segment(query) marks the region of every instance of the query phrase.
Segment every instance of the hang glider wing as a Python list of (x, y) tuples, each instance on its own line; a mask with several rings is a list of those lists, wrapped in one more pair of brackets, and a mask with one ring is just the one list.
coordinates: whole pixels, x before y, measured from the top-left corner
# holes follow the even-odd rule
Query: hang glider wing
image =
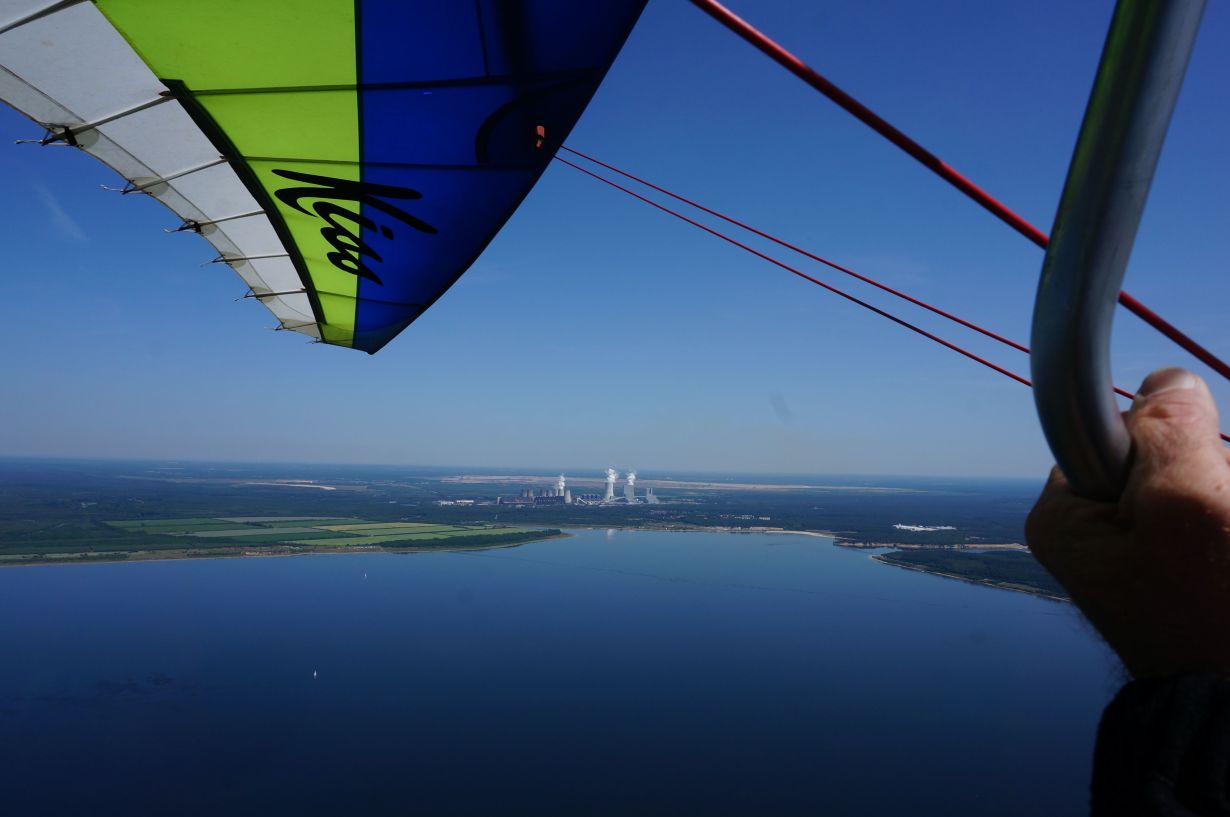
[(45, 128), (48, 140), (79, 146), (125, 177), (128, 190), (156, 197), (214, 246), (282, 325), (330, 344), (377, 352), (441, 296), (476, 259), (531, 188), (586, 106), (644, 6), (645, 0), (475, 0), (60, 0), (0, 0), (0, 97)]

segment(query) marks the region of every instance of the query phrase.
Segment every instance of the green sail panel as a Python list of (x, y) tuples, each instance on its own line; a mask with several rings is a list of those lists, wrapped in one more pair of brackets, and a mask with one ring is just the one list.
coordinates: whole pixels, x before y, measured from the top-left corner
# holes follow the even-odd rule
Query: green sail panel
[(70, 143), (96, 156), (129, 180), (131, 189), (156, 197), (207, 239), (285, 327), (331, 344), (376, 352), (417, 318), (469, 268), (533, 186), (588, 103), (643, 8), (644, 0), (582, 4), (566, 0), (478, 0), (472, 3), (407, 0), (113, 0), (74, 3), (23, 0), (0, 11), (0, 97), (47, 129), (49, 140)]
[[(349, 347), (353, 338), (358, 278), (336, 268), (326, 258), (333, 248), (321, 233), (319, 220), (277, 199), (275, 194), (286, 182), (272, 173), (275, 167), (308, 170), (326, 167), (329, 175), (358, 182), (360, 156), (354, 4), (319, 0), (293, 3), (238, 2), (202, 3), (189, 0), (99, 0), (98, 6), (160, 79), (172, 89), (253, 190), (284, 237), (286, 249), (314, 300), (323, 341)], [(357, 216), (358, 204), (342, 205)]]

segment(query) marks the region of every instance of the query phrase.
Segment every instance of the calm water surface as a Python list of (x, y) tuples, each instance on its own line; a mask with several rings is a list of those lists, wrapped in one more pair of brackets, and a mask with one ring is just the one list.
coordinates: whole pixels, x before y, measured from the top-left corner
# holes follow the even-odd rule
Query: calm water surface
[(8, 815), (203, 814), (641, 815), (800, 814), (1083, 814), (1094, 728), (1118, 677), (1110, 659), (1067, 605), (897, 569), (816, 538), (781, 535), (581, 531), (571, 538), (482, 553), (388, 554), (14, 568), (0, 572), (0, 811)]

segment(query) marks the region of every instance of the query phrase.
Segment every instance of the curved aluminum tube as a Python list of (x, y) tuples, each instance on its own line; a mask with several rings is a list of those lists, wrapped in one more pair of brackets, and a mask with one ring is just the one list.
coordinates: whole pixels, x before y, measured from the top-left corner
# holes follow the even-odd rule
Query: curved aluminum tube
[(1031, 368), (1037, 412), (1052, 452), (1077, 494), (1108, 501), (1119, 497), (1126, 478), (1131, 444), (1114, 396), (1110, 370), (1109, 345), (1114, 309), (1145, 201), (1194, 42), (1205, 0), (1119, 0), (1111, 25), (1062, 196), (1043, 267), (1033, 315)]

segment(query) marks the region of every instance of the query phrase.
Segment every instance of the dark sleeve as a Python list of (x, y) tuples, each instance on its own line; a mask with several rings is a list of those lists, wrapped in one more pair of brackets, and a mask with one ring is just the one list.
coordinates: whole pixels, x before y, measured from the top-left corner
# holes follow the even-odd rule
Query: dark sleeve
[(1095, 817), (1186, 817), (1190, 815), (1230, 815), (1228, 788), (1230, 781), (1230, 678), (1212, 674), (1187, 674), (1165, 678), (1138, 680), (1127, 684), (1106, 708), (1098, 732), (1091, 789), (1091, 814)]

